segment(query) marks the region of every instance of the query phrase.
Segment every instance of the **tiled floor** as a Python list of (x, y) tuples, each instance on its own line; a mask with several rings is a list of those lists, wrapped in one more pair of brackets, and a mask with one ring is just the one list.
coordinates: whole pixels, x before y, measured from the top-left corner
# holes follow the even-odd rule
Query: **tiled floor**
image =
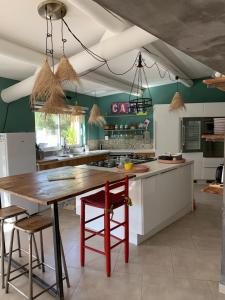
[[(196, 186), (195, 197), (197, 201), (197, 209), (195, 213), (191, 213), (159, 233), (138, 247), (130, 245), (130, 264), (124, 264), (122, 247), (114, 249), (112, 257), (112, 275), (110, 279), (106, 277), (105, 270), (104, 257), (94, 253), (88, 253), (86, 259), (86, 267), (82, 270), (79, 265), (79, 219), (71, 211), (61, 210), (61, 231), (69, 270), (71, 285), (70, 289), (65, 288), (65, 299), (84, 300), (109, 300), (116, 299), (121, 300), (125, 299), (134, 300), (220, 300), (225, 299), (225, 295), (218, 294), (218, 281), (220, 277), (221, 239), (221, 198), (217, 196), (204, 194), (199, 192), (200, 186)], [(52, 232), (48, 230), (44, 233), (46, 258), (48, 263), (53, 264), (52, 251)], [(6, 300), (24, 299), (11, 288), (9, 294), (5, 296), (4, 291), (0, 290), (0, 298)], [(17, 280), (17, 284), (26, 290), (27, 284), (27, 278)], [(52, 272), (45, 272), (44, 277), (50, 281), (54, 280)], [(53, 299), (50, 295), (44, 294), (39, 299)], [(100, 245), (99, 239), (92, 242), (93, 244)], [(25, 245), (27, 240), (22, 236)]]

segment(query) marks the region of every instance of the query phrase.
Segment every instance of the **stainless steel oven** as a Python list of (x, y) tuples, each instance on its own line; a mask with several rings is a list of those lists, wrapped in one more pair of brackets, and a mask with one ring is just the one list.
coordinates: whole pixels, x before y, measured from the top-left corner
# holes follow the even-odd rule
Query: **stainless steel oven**
[(202, 118), (183, 118), (181, 124), (181, 141), (182, 145), (181, 146), (182, 152), (186, 153), (191, 152), (202, 152), (202, 141), (201, 137), (202, 131)]

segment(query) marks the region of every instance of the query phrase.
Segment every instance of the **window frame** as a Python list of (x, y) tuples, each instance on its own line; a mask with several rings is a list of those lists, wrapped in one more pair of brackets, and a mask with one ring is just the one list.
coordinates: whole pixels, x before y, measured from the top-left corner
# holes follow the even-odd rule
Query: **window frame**
[[(47, 152), (53, 151), (57, 151), (62, 149), (62, 136), (61, 132), (62, 132), (61, 126), (61, 122), (60, 118), (61, 116), (60, 114), (56, 114), (58, 122), (57, 123), (57, 135), (59, 143), (59, 145), (55, 146), (47, 147), (43, 148), (42, 151)], [(84, 146), (85, 142), (85, 119), (82, 120), (84, 121), (80, 121), (79, 128), (79, 139), (80, 143), (79, 144), (75, 144), (69, 145), (67, 146), (74, 148), (79, 148)], [(35, 134), (37, 130), (36, 127), (36, 117), (35, 119)], [(40, 113), (42, 112), (34, 112), (34, 114)], [(36, 142), (37, 144), (37, 139)]]

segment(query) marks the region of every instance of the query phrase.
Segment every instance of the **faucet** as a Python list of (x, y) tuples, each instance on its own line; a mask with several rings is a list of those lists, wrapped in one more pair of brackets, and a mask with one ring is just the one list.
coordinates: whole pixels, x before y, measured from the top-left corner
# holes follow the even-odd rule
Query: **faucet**
[(62, 147), (63, 151), (63, 154), (67, 154), (70, 153), (70, 148), (71, 147), (67, 146), (66, 142)]

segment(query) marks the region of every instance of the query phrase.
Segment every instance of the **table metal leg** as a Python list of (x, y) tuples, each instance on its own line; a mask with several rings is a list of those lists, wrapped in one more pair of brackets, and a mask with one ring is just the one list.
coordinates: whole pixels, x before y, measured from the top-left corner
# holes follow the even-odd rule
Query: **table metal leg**
[(58, 299), (63, 300), (64, 298), (63, 286), (62, 271), (61, 251), (60, 234), (59, 226), (59, 222), (58, 205), (56, 204), (52, 204), (51, 207), (52, 212), (53, 230), (53, 239), (54, 249), (55, 263), (56, 281), (58, 294), (57, 297)]

